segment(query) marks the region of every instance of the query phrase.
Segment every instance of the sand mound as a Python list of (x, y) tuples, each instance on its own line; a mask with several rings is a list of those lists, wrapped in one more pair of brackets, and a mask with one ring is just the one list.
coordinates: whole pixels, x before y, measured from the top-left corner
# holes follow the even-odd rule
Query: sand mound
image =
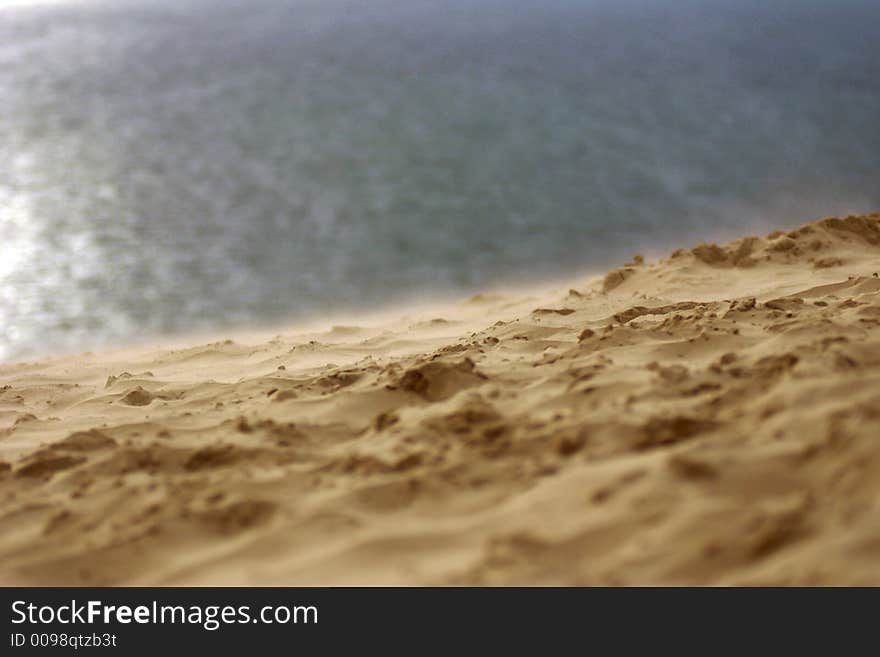
[(702, 263), (718, 267), (749, 267), (770, 262), (796, 262), (805, 260), (817, 268), (835, 267), (844, 264), (843, 258), (839, 257), (838, 251), (847, 251), (855, 244), (871, 247), (880, 246), (880, 214), (862, 216), (849, 216), (845, 218), (827, 218), (788, 232), (776, 231), (762, 238), (752, 236), (743, 238), (724, 246), (713, 244), (702, 244), (689, 250), (678, 250), (673, 254), (673, 258), (691, 257)]
[(483, 382), (485, 377), (475, 370), (474, 362), (467, 358), (456, 363), (432, 362), (409, 369), (401, 376), (398, 382), (400, 389), (414, 393), (429, 401), (438, 401), (446, 399), (460, 391)]
[(880, 215), (822, 219), (793, 230), (677, 251), (664, 261), (649, 263), (640, 257), (603, 277), (552, 290), (477, 296), (464, 303), (368, 328), (357, 321), (318, 333), (280, 335), (266, 341), (222, 341), (181, 350), (143, 349), (0, 366), (0, 584), (880, 584), (876, 504), (880, 488)]

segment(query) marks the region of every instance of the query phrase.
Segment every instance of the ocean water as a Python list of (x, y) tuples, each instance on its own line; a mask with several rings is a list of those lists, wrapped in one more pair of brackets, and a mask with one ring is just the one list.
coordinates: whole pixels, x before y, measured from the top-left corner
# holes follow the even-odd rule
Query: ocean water
[(602, 269), (630, 255), (831, 214), (880, 208), (880, 2), (869, 0), (283, 0), (0, 0), (0, 360), (117, 344), (166, 334), (278, 323), (471, 291), (498, 284)]

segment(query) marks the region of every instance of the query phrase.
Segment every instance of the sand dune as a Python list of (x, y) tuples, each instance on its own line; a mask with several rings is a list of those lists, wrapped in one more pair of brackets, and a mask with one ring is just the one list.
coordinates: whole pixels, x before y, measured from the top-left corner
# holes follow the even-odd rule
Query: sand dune
[(880, 585), (880, 215), (824, 219), (790, 231), (680, 251), (654, 264), (638, 258), (603, 277), (576, 281), (559, 289), (487, 295), (387, 322), (338, 326), (324, 332), (212, 343), (184, 349), (137, 349), (0, 366), (0, 582), (7, 584), (217, 585), (338, 584), (821, 584)]

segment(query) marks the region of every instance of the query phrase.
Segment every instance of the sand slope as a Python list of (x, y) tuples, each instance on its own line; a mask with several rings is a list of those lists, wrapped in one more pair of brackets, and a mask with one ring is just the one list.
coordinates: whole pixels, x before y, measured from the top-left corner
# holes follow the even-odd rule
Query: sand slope
[(14, 584), (880, 584), (880, 215), (821, 220), (790, 232), (679, 251), (659, 263), (632, 262), (606, 276), (539, 293), (487, 295), (405, 319), (246, 343), (228, 341), (182, 349), (141, 349), (0, 366), (0, 583)]

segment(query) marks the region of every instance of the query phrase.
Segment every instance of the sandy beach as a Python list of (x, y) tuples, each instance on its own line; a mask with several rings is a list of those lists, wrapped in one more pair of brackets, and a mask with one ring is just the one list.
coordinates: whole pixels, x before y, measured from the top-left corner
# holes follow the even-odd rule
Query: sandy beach
[(824, 219), (768, 235), (682, 249), (657, 262), (637, 257), (609, 273), (542, 290), (493, 293), (371, 322), (352, 321), (318, 331), (284, 331), (272, 338), (224, 340), (182, 348), (144, 347), (0, 365), (0, 585), (879, 585), (880, 564), (880, 214)]

